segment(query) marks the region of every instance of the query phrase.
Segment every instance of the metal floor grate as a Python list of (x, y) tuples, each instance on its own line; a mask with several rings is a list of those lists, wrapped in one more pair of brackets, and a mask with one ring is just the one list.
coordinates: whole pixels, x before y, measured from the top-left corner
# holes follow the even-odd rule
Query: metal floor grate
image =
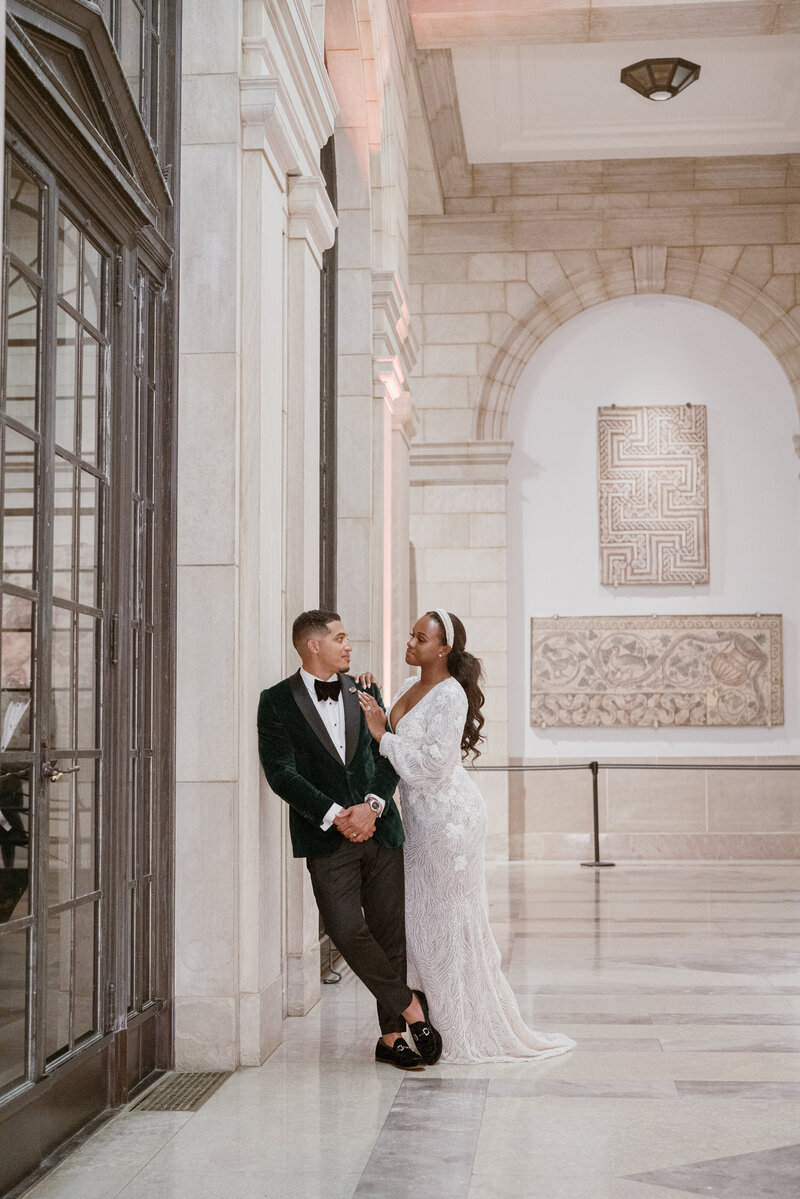
[(140, 1111), (197, 1111), (216, 1090), (231, 1076), (231, 1072), (206, 1072), (190, 1073), (168, 1074), (140, 1100), (133, 1105), (131, 1110)]

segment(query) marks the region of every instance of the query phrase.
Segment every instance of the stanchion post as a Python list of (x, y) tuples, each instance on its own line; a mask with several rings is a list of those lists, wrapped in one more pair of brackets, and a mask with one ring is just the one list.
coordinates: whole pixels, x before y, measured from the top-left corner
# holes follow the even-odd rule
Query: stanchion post
[(600, 861), (599, 832), (599, 808), (598, 785), (599, 765), (598, 761), (592, 761), (588, 764), (592, 775), (593, 807), (593, 828), (594, 850), (594, 861), (581, 863), (581, 866), (590, 867), (612, 867), (616, 863)]

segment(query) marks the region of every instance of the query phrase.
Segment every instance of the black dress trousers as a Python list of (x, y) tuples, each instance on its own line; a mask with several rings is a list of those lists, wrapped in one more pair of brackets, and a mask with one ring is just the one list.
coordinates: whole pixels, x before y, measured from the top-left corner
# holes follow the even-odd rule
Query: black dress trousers
[(406, 1026), (401, 1014), (414, 998), (406, 980), (405, 903), (403, 849), (382, 847), (373, 837), (364, 842), (343, 841), (338, 850), (330, 856), (308, 858), (307, 863), (315, 896), (327, 933), (353, 971), (376, 998), (381, 1033), (402, 1032)]

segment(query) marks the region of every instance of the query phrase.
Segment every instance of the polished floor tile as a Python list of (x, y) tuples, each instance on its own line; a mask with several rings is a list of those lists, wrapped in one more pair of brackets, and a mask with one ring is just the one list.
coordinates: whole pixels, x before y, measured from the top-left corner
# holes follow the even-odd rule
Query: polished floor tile
[(800, 966), (794, 940), (800, 927), (800, 870), (792, 865), (622, 864), (607, 873), (564, 864), (492, 863), (487, 869), (493, 923), (524, 1018), (536, 1027), (570, 1033), (578, 1042), (575, 1052), (545, 1061), (438, 1067), (408, 1076), (372, 1061), (376, 1029), (372, 998), (347, 972), (306, 1018), (286, 1020), (284, 1043), (261, 1068), (240, 1070), (196, 1113), (121, 1113), (29, 1192), (30, 1199), (412, 1199), (689, 1199), (701, 1193), (716, 1199), (796, 1199), (800, 1152)]

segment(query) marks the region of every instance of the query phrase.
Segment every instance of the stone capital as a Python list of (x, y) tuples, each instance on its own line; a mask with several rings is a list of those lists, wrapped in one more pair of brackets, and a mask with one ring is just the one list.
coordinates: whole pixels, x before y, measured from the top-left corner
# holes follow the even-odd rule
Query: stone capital
[(283, 186), (285, 175), (300, 174), (303, 157), (303, 132), (288, 96), (286, 87), (278, 76), (259, 76), (240, 79), (240, 109), (243, 126), (243, 148), (247, 151), (263, 152), (277, 178)]
[(402, 435), (408, 446), (417, 432), (419, 422), (418, 415), (410, 392), (403, 391), (389, 403), (392, 419), (392, 430)]
[(321, 266), (323, 252), (333, 245), (338, 219), (327, 193), (324, 182), (320, 176), (300, 176), (289, 180), (289, 238), (306, 240), (318, 265)]
[(373, 359), (375, 384), (382, 391), (390, 405), (408, 388), (408, 380), (418, 355), (418, 343), (411, 324), (408, 304), (397, 275), (390, 271), (374, 271), (372, 278), (373, 314)]

